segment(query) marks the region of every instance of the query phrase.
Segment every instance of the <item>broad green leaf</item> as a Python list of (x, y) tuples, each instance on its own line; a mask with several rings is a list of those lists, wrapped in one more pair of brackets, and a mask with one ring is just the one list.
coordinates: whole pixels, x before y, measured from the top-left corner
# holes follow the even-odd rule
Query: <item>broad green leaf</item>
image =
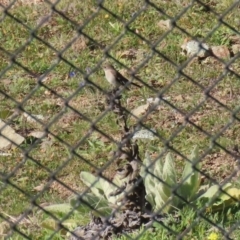
[(117, 203), (117, 199), (121, 196), (120, 195), (114, 196), (110, 196), (110, 194), (116, 191), (117, 191), (118, 187), (114, 186), (114, 184), (110, 183), (106, 180), (105, 179), (101, 179), (101, 184), (103, 188), (104, 192), (104, 194), (105, 196), (108, 201), (109, 202), (115, 204)]
[[(219, 185), (214, 185), (212, 186), (208, 189), (206, 189), (208, 190), (197, 199), (200, 200), (205, 203), (214, 198), (221, 195), (221, 191), (219, 191)], [(225, 192), (230, 186), (231, 188), (231, 183), (228, 183), (221, 187)]]
[(181, 202), (178, 196), (174, 194), (172, 194), (173, 202), (173, 206), (178, 207)]
[[(179, 200), (173, 196), (172, 192), (172, 188), (176, 185), (177, 180), (174, 163), (174, 160), (170, 152), (166, 157), (164, 165), (162, 159), (157, 159), (153, 166), (155, 166), (150, 168), (155, 170), (152, 177), (150, 173), (146, 174), (146, 170), (142, 167), (141, 171), (141, 175), (144, 179), (144, 183), (147, 195), (146, 198), (152, 206), (154, 212), (161, 210), (165, 212), (168, 212), (174, 204), (178, 204)], [(146, 156), (144, 162), (147, 166), (153, 163), (148, 153), (146, 151)], [(162, 179), (165, 183), (161, 182)], [(165, 204), (170, 201), (167, 205)]]
[(147, 195), (149, 193), (154, 193), (156, 190), (156, 186), (155, 184), (149, 176), (146, 176), (144, 182), (145, 187)]
[[(109, 203), (111, 203), (116, 204), (119, 198), (120, 198), (125, 194), (123, 193), (122, 193), (116, 196), (110, 196), (113, 192), (117, 191), (123, 184), (126, 180), (127, 179), (122, 179), (122, 180), (116, 175), (113, 180), (113, 183), (110, 182), (110, 180), (106, 180), (102, 178), (100, 179), (100, 183), (102, 188), (104, 192), (104, 194)], [(118, 186), (115, 186), (116, 185)]]
[[(156, 189), (154, 193), (155, 195), (155, 201), (156, 205), (155, 210), (157, 211), (162, 209), (162, 208), (166, 203), (171, 196), (171, 194), (167, 195), (166, 192), (166, 185), (161, 183), (160, 182), (157, 186), (156, 184)], [(167, 208), (164, 209), (167, 210)]]
[(154, 213), (155, 212), (161, 211), (165, 213), (169, 212), (172, 206), (172, 196), (168, 197), (164, 194), (162, 190), (158, 190), (162, 188), (158, 188), (157, 192), (156, 190), (155, 199), (156, 205), (154, 209)]
[(239, 202), (240, 198), (240, 189), (234, 188), (228, 188), (224, 190), (227, 194), (223, 193), (221, 193), (218, 199), (218, 201), (214, 202), (210, 208), (210, 210), (211, 212), (215, 212), (220, 211), (233, 206), (237, 204)]
[(109, 183), (110, 179), (109, 181), (102, 178), (101, 177), (99, 182), (100, 184), (102, 189), (103, 189), (105, 197), (108, 198), (109, 194), (117, 189), (118, 188), (113, 185), (115, 184)]
[(173, 198), (171, 197), (169, 198), (168, 198), (164, 205), (163, 210), (164, 213), (169, 213), (172, 208), (173, 204)]
[(181, 179), (184, 180), (179, 190), (180, 193), (183, 198), (187, 200), (191, 200), (197, 192), (199, 190), (200, 182), (200, 173), (194, 169), (193, 168), (193, 163), (199, 170), (200, 166), (200, 163), (195, 164), (198, 157), (198, 148), (199, 147), (195, 146), (191, 154), (190, 158), (190, 162), (186, 162), (184, 170)]
[(52, 231), (54, 231), (58, 230), (58, 226), (57, 222), (53, 219), (49, 218), (45, 219), (41, 224), (41, 225), (43, 228), (48, 229)]
[(164, 201), (167, 201), (168, 198), (172, 196), (172, 188), (167, 185), (168, 184), (162, 183), (161, 184), (161, 188), (160, 192), (161, 196), (163, 196)]
[[(50, 230), (53, 231), (59, 230), (59, 226), (58, 222), (53, 219), (49, 218), (48, 218), (44, 220), (41, 224), (42, 227)], [(72, 230), (77, 227), (78, 223), (79, 225), (79, 220), (75, 219), (68, 219), (61, 223), (63, 224), (61, 225), (63, 225), (70, 230)]]
[(126, 179), (128, 178), (121, 179), (119, 175), (115, 175), (113, 181), (113, 183), (119, 187), (121, 187), (122, 186), (125, 181), (126, 183)]
[(225, 201), (229, 199), (232, 199), (233, 201), (240, 200), (240, 189), (234, 188), (230, 188), (223, 190), (228, 194), (222, 193), (221, 193), (220, 197), (219, 195), (220, 200)]
[(145, 199), (146, 197), (146, 200), (150, 203), (153, 208), (154, 208), (156, 204), (155, 201), (155, 194), (151, 193), (147, 194), (146, 193)]
[(219, 202), (215, 203), (206, 210), (208, 212), (212, 212), (212, 213), (225, 210), (226, 209), (234, 206), (235, 204), (236, 206), (236, 201), (231, 200), (233, 199), (229, 199), (223, 202)]
[(154, 175), (161, 179), (163, 179), (163, 170), (164, 166), (163, 162), (161, 158), (159, 158), (155, 160), (154, 167)]
[(186, 162), (182, 175), (182, 179), (187, 179), (187, 181), (190, 181), (189, 176), (191, 176), (193, 174), (193, 170), (192, 166), (198, 154), (198, 149), (199, 148), (195, 147), (194, 148), (191, 155), (190, 159), (189, 160), (191, 161), (186, 161)]
[(207, 202), (211, 199), (216, 196), (217, 193), (219, 193), (219, 187), (218, 185), (214, 185), (212, 186), (208, 189), (206, 189), (208, 190), (197, 199), (200, 200), (206, 203)]
[(103, 197), (105, 196), (99, 197), (97, 196), (92, 193), (87, 193), (81, 198), (85, 201), (83, 201), (79, 203), (79, 200), (76, 198), (71, 200), (70, 202), (72, 207), (76, 209), (79, 212), (83, 214), (85, 214), (90, 211), (93, 211), (94, 209), (98, 211), (96, 214), (103, 216), (108, 216), (111, 211), (111, 210), (108, 205), (108, 201)]
[(163, 181), (165, 182), (171, 187), (175, 186), (176, 182), (177, 182), (176, 177), (175, 167), (174, 160), (171, 153), (168, 153), (165, 159), (165, 162), (163, 168)]
[(198, 198), (205, 193), (210, 186), (209, 184), (205, 185), (201, 185), (198, 190), (196, 194), (195, 193), (195, 197), (194, 195), (192, 199), (194, 201), (198, 201)]
[(144, 172), (146, 173), (142, 173), (142, 175), (141, 175), (143, 179), (146, 192), (147, 195), (155, 192), (155, 184), (154, 179), (150, 173)]
[[(152, 172), (154, 176), (153, 170), (152, 161), (150, 157), (148, 152), (145, 153), (145, 158), (140, 170), (140, 176), (143, 178), (144, 184), (146, 191), (146, 195), (149, 196), (155, 193), (156, 189), (155, 188), (155, 177), (152, 176)], [(151, 173), (149, 173), (150, 171)]]
[(53, 214), (64, 215), (65, 213), (65, 215), (69, 213), (72, 209), (72, 206), (68, 203), (65, 203), (61, 204), (55, 204), (43, 207), (45, 210)]
[[(104, 196), (109, 202), (114, 203), (116, 202), (116, 198), (117, 199), (121, 196), (116, 197), (112, 196), (111, 198), (110, 195), (111, 193), (117, 190), (118, 187), (116, 186), (108, 180), (105, 179), (100, 177), (96, 177), (92, 174), (88, 172), (81, 172), (80, 177), (83, 182), (89, 187), (90, 187), (92, 192), (97, 196), (100, 198)], [(120, 180), (119, 178), (115, 177), (115, 178), (113, 181), (120, 187), (124, 180)]]
[[(190, 182), (191, 180), (190, 185), (192, 186), (192, 190), (190, 195), (190, 199), (196, 194), (199, 189), (201, 180), (200, 177), (201, 177), (199, 171), (197, 171), (194, 169), (192, 169), (194, 172), (192, 176), (191, 177)], [(198, 158), (199, 158), (199, 151), (198, 146), (195, 146), (192, 151), (190, 158), (192, 162), (193, 163), (194, 163), (197, 169), (200, 169), (200, 162)], [(197, 163), (195, 162), (198, 161)]]
[(97, 196), (101, 197), (103, 194), (104, 193), (101, 185), (99, 179), (99, 177), (96, 177), (92, 174), (88, 172), (84, 172), (84, 171), (80, 173), (80, 177), (82, 182), (87, 186), (90, 187), (92, 192)]
[(79, 220), (77, 219), (66, 219), (66, 220), (62, 222), (62, 226), (63, 224), (67, 229), (71, 231), (75, 229), (79, 224)]
[(154, 172), (154, 167), (153, 167), (154, 165), (152, 160), (148, 152), (145, 153), (145, 158), (141, 167), (140, 172), (140, 176), (144, 179), (146, 175), (150, 180), (151, 178), (151, 181), (154, 181), (154, 178), (151, 173), (150, 175), (149, 172), (152, 173)]
[(163, 194), (160, 194), (159, 188), (160, 189), (159, 187), (158, 189), (156, 189), (154, 202), (155, 202), (154, 212), (156, 212), (162, 209), (163, 206), (165, 202), (163, 198)]
[(84, 181), (85, 184), (85, 181), (87, 186), (90, 186), (95, 185), (93, 186), (99, 189), (101, 188), (101, 184), (100, 186), (98, 179), (99, 181), (99, 177), (94, 176), (94, 175), (89, 172), (82, 171), (80, 174), (80, 177), (82, 181)]

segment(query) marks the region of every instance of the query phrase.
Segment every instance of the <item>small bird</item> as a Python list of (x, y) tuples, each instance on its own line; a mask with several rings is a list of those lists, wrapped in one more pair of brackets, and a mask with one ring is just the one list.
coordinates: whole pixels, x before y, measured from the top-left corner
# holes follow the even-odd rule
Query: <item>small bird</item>
[[(128, 80), (110, 64), (109, 63), (105, 63), (107, 64), (103, 65), (103, 69), (105, 73), (105, 76), (108, 82), (115, 88), (119, 88), (120, 86), (124, 86), (130, 83), (135, 86), (139, 88), (141, 88), (141, 86), (135, 83), (131, 82)], [(129, 89), (128, 87), (125, 88)]]

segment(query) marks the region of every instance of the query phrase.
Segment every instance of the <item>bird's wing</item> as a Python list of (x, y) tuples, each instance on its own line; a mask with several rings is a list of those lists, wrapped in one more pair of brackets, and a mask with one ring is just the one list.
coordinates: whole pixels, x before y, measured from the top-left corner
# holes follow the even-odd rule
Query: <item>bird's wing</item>
[(122, 75), (120, 74), (122, 73), (117, 72), (117, 76), (116, 77), (118, 82), (119, 82), (123, 85), (127, 84), (129, 81)]
[[(125, 85), (129, 82), (130, 82), (130, 81), (123, 76), (118, 72), (117, 71), (117, 76), (116, 77), (119, 82), (123, 85)], [(141, 88), (141, 86), (133, 82), (130, 83), (133, 85), (139, 88)]]

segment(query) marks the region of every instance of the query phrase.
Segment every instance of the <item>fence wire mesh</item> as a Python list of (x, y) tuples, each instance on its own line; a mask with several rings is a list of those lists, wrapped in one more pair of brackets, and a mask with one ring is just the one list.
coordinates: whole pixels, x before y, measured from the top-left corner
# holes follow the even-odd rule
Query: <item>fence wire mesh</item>
[(240, 197), (238, 168), (239, 154), (239, 73), (240, 29), (239, 1), (202, 1), (192, 0), (166, 1), (162, 0), (148, 1), (119, 0), (115, 1), (71, 0), (48, 1), (34, 0), (19, 1), (1, 0), (0, 85), (0, 174), (1, 178), (0, 195), (1, 204), (0, 219), (0, 236), (4, 239), (205, 239), (240, 239), (238, 204)]

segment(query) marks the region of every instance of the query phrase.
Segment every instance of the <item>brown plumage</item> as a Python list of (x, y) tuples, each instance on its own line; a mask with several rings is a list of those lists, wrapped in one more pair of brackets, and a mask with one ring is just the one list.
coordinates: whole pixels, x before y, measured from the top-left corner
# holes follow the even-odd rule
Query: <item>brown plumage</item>
[[(121, 87), (119, 86), (124, 86), (129, 83), (139, 88), (141, 88), (141, 86), (135, 83), (131, 82), (127, 79), (119, 72), (110, 64), (106, 63), (103, 67), (104, 73), (105, 71), (105, 76), (108, 82), (116, 88)], [(127, 88), (129, 89), (128, 86)]]

